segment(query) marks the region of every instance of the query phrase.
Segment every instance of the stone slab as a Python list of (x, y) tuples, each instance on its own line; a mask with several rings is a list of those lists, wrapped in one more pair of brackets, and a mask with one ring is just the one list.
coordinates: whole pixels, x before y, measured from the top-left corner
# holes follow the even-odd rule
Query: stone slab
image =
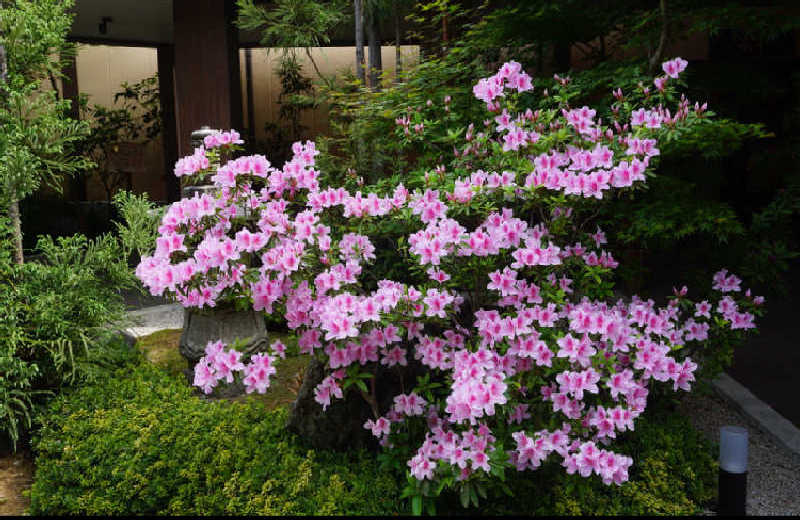
[(129, 312), (128, 315), (135, 325), (126, 328), (124, 332), (135, 338), (145, 336), (161, 330), (170, 329), (181, 329), (183, 326), (184, 314), (184, 310), (182, 306), (178, 304), (167, 304), (148, 307), (135, 311)]

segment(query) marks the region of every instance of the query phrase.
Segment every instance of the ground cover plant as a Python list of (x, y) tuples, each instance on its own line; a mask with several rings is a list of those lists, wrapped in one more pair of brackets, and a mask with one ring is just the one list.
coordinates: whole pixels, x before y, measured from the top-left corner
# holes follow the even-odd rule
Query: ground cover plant
[[(633, 459), (625, 453), (624, 437), (661, 388), (689, 391), (699, 363), (712, 374), (724, 349), (753, 326), (763, 300), (742, 289), (741, 280), (723, 268), (713, 277), (713, 300), (691, 301), (684, 286), (663, 307), (637, 297), (615, 300), (611, 273), (618, 263), (603, 246), (608, 240), (593, 220), (597, 207), (611, 192), (637, 189), (651, 174), (661, 143), (680, 138), (682, 131), (706, 124), (706, 108), (677, 95), (676, 84), (687, 63), (678, 58), (662, 63), (663, 75), (653, 80), (659, 94), (642, 97), (617, 89), (613, 120), (602, 122), (593, 108), (571, 106), (561, 77), (549, 94), (557, 106), (532, 111), (533, 81), (513, 60), (474, 86), (473, 92), (491, 114), (480, 131), (471, 125), (454, 151), (464, 159), (449, 176), (443, 167), (424, 174), (424, 188), (411, 193), (401, 184), (377, 194), (320, 186), (314, 143), (295, 143), (294, 157), (278, 170), (263, 156), (240, 157), (210, 169), (219, 150), (228, 154), (239, 140), (234, 131), (207, 137), (205, 145), (177, 164), (175, 175), (209, 177), (219, 191), (174, 203), (165, 214), (154, 254), (143, 258), (136, 273), (154, 295), (169, 294), (187, 307), (212, 307), (223, 304), (283, 315), (302, 353), (312, 354), (327, 365), (327, 376), (315, 387), (315, 399), (324, 409), (350, 389), (361, 395), (373, 414), (364, 424), (387, 450), (388, 463), (409, 468), (405, 492), (416, 514), (443, 492), (458, 492), (465, 507), (503, 488), (510, 473), (561, 465), (566, 473), (620, 486), (629, 479)], [(248, 392), (265, 393), (287, 347), (280, 341), (245, 360), (233, 345), (211, 342), (195, 370), (195, 384), (208, 394), (218, 384), (240, 378)], [(402, 281), (380, 279), (364, 266), (376, 257), (370, 237), (399, 222), (401, 231), (394, 245), (411, 275)], [(379, 366), (396, 371), (403, 391), (378, 396), (376, 379)], [(424, 367), (423, 376), (404, 381), (404, 368), (415, 363)], [(412, 136), (408, 118), (396, 121), (403, 135)]]
[(199, 398), (181, 375), (176, 375), (143, 359), (138, 353), (131, 350), (117, 368), (107, 371), (102, 379), (53, 400), (34, 445), (37, 456), (37, 471), (31, 494), (31, 514), (246, 514), (271, 515), (318, 514), (392, 514), (400, 509), (396, 483), (389, 474), (379, 471), (373, 455), (364, 452), (347, 454), (309, 450), (285, 431), (286, 409), (254, 397), (240, 402), (210, 401)]

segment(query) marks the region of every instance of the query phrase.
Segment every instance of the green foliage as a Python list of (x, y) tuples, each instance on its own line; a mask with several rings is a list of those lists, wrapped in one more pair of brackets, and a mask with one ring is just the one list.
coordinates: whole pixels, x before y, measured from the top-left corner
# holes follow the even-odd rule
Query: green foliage
[(151, 246), (155, 229), (153, 218), (146, 212), (153, 207), (145, 198), (123, 193), (116, 198), (121, 214), (130, 220), (130, 224), (117, 223), (120, 238), (107, 234), (91, 240), (82, 235), (54, 239), (48, 236), (41, 237), (36, 245), (41, 259), (18, 265), (12, 263), (8, 245), (9, 221), (0, 214), (0, 298), (0, 384), (0, 435), (9, 439), (14, 447), (33, 425), (33, 409), (63, 387), (91, 381), (110, 355), (120, 348), (114, 326), (124, 320), (124, 305), (118, 290), (138, 285), (127, 262), (129, 256)]
[(113, 202), (121, 217), (121, 222), (115, 222), (116, 234), (122, 247), (124, 257), (134, 253), (141, 257), (152, 253), (158, 232), (157, 230), (164, 208), (158, 209), (153, 202), (149, 201), (147, 193), (139, 195), (122, 190), (115, 194)]
[(86, 386), (55, 400), (47, 412), (40, 435), (36, 438), (37, 472), (31, 495), (32, 514), (236, 514), (271, 515), (320, 514), (393, 514), (399, 509), (395, 482), (388, 476), (378, 472), (372, 456), (364, 452), (346, 454), (308, 451), (285, 431), (286, 409), (270, 412), (265, 404), (254, 397), (241, 403), (205, 400), (196, 396), (184, 382), (145, 362), (135, 362), (109, 374), (95, 385)]
[[(421, 186), (425, 172), (452, 160), (454, 145), (461, 142), (470, 123), (481, 121), (485, 114), (483, 107), (463, 86), (479, 79), (487, 71), (480, 63), (469, 60), (456, 49), (441, 58), (430, 58), (403, 71), (396, 83), (376, 92), (361, 87), (356, 80), (345, 81), (323, 91), (330, 108), (331, 135), (320, 138), (319, 148), (325, 152), (319, 158), (322, 170), (330, 183), (345, 183), (350, 189), (355, 188), (359, 175), (368, 185), (384, 181), (387, 187), (400, 182), (411, 188)], [(398, 131), (397, 118), (408, 117), (411, 121), (411, 135)], [(417, 134), (412, 130), (417, 123), (425, 126), (424, 134)], [(447, 113), (443, 109), (445, 96), (451, 97)]]
[(467, 493), (476, 495), (466, 510), (461, 508), (463, 500), (460, 493), (441, 496), (437, 509), (457, 511), (461, 514), (512, 515), (524, 514), (547, 515), (697, 515), (716, 498), (716, 485), (717, 465), (712, 447), (691, 425), (685, 417), (663, 409), (649, 409), (638, 422), (635, 431), (626, 433), (620, 443), (623, 451), (635, 459), (629, 481), (619, 486), (606, 486), (597, 479), (587, 479), (576, 475), (567, 475), (560, 466), (552, 462), (545, 463), (540, 469), (517, 474), (515, 469), (506, 470), (504, 482), (496, 482), (482, 492), (495, 499), (482, 500), (480, 488), (468, 489)]
[(750, 229), (752, 238), (748, 248), (742, 253), (745, 260), (743, 274), (762, 286), (773, 288), (780, 293), (787, 294), (789, 287), (781, 282), (781, 274), (788, 271), (791, 261), (800, 257), (800, 244), (798, 240), (796, 221), (800, 211), (800, 175), (796, 174), (785, 189), (781, 189), (767, 206), (754, 215)]
[(331, 29), (344, 20), (342, 11), (345, 4), (342, 0), (277, 0), (268, 8), (263, 5), (255, 5), (253, 0), (237, 0), (238, 16), (236, 23), (239, 29), (261, 31), (260, 44), (268, 48), (279, 48), (284, 57), (288, 54), (294, 58), (298, 48), (303, 49), (311, 62), (318, 76), (323, 79), (317, 65), (308, 50), (312, 47), (319, 47), (329, 43)]
[(91, 371), (90, 366), (104, 355), (103, 351), (113, 332), (109, 324), (122, 318), (122, 302), (115, 288), (132, 283), (126, 266), (120, 266), (116, 242), (107, 235), (91, 242), (81, 235), (54, 241), (48, 237), (40, 239), (39, 244), (45, 262), (29, 262), (20, 266), (6, 263), (0, 269), (0, 305), (3, 309), (0, 321), (0, 398), (1, 435), (8, 437), (15, 446), (20, 437), (32, 426), (31, 413), (34, 404), (51, 392), (63, 386), (85, 380)]
[(49, 78), (54, 85), (56, 78), (61, 76), (62, 60), (70, 55), (73, 47), (65, 41), (73, 16), (67, 12), (74, 2), (57, 0), (16, 0), (0, 9), (0, 45), (4, 46), (8, 60), (8, 82), (0, 84), (0, 126), (4, 129), (0, 136), (0, 201), (4, 204), (25, 198), (44, 183), (60, 191), (59, 182), (64, 174), (72, 174), (90, 165), (84, 158), (69, 154), (77, 141), (87, 133), (88, 124), (71, 119), (66, 115), (70, 107), (70, 100), (60, 100), (56, 91), (41, 91), (43, 78)]
[(656, 177), (650, 180), (647, 192), (631, 200), (621, 199), (607, 209), (607, 218), (615, 230), (614, 239), (625, 245), (635, 243), (639, 245), (665, 247), (697, 234), (709, 237), (720, 244), (725, 244), (734, 238), (741, 238), (745, 232), (745, 228), (729, 205), (715, 201), (699, 200), (691, 195), (695, 187), (691, 184), (668, 177)]

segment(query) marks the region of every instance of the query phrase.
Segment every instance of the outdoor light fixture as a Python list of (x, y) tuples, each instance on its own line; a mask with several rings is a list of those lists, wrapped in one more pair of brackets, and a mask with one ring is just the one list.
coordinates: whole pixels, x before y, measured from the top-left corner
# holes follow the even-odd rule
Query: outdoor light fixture
[(725, 426), (720, 429), (719, 485), (719, 494), (718, 515), (737, 515), (742, 516), (746, 514), (746, 503), (747, 487), (746, 483), (748, 462), (748, 433), (745, 428), (736, 426)]
[(102, 17), (100, 22), (98, 26), (98, 30), (100, 34), (104, 35), (107, 34), (107, 24), (113, 22), (113, 18), (105, 16), (103, 17)]

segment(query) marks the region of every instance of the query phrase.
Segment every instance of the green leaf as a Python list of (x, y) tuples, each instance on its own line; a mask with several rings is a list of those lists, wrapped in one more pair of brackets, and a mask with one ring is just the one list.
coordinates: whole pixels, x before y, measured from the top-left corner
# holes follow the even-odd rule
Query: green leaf
[(474, 486), (470, 486), (469, 489), (469, 496), (474, 506), (477, 507), (479, 506), (478, 496), (477, 495)]
[(419, 495), (415, 495), (412, 499), (412, 514), (415, 516), (421, 516), (422, 512), (422, 497)]
[(461, 486), (460, 495), (460, 502), (463, 508), (468, 508), (470, 500), (470, 491), (471, 487), (469, 483), (466, 483)]
[(358, 379), (354, 380), (355, 385), (364, 393), (368, 393), (368, 390), (366, 385), (362, 379)]

